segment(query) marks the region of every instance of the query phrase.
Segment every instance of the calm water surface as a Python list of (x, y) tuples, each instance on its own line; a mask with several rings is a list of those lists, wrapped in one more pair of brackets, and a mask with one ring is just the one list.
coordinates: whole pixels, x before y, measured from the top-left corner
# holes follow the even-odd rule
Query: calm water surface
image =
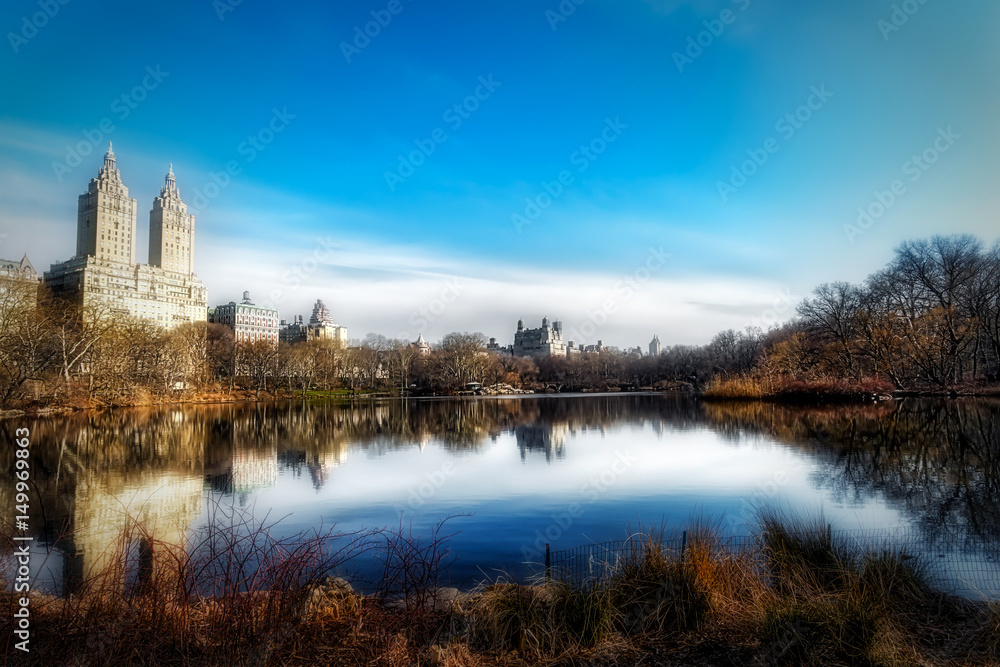
[[(322, 525), (347, 530), (405, 525), (422, 534), (447, 516), (455, 562), (450, 569), (451, 583), (467, 584), (503, 571), (523, 576), (526, 561), (540, 561), (546, 542), (555, 550), (625, 537), (629, 529), (662, 524), (680, 527), (696, 515), (708, 515), (734, 533), (746, 532), (754, 506), (766, 501), (803, 512), (820, 513), (835, 529), (902, 528), (945, 543), (997, 543), (1000, 524), (1000, 402), (910, 400), (863, 407), (797, 408), (761, 404), (707, 405), (685, 396), (635, 394), (169, 407), (31, 420), (33, 477), (40, 495), (33, 500), (31, 526), (38, 539), (33, 565), (56, 589), (73, 574), (95, 567), (131, 515), (158, 539), (178, 541), (210, 520), (212, 507), (234, 505), (279, 522), (275, 531), (287, 534)], [(23, 422), (0, 423), (6, 442)], [(2, 489), (4, 507), (13, 507), (12, 489)], [(12, 471), (13, 458), (6, 450), (0, 459)], [(361, 573), (372, 573), (371, 564), (360, 562)]]

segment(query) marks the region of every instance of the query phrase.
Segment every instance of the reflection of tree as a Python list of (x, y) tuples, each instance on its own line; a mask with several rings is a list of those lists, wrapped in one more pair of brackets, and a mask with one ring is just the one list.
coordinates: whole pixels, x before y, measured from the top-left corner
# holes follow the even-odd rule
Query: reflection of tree
[[(650, 428), (656, 433), (709, 427), (727, 439), (739, 440), (747, 436), (774, 439), (803, 451), (822, 466), (815, 482), (846, 501), (881, 497), (913, 518), (928, 535), (953, 538), (967, 535), (1000, 540), (1000, 401), (906, 401), (854, 407), (796, 408), (767, 403), (703, 404), (681, 395), (588, 395), (570, 398), (540, 396), (505, 399), (374, 400), (349, 403), (298, 403), (197, 406), (122, 410), (32, 420), (31, 467), (41, 500), (33, 496), (31, 526), (51, 543), (65, 526), (77, 533), (57, 545), (73, 558), (93, 561), (97, 548), (123, 526), (119, 520), (126, 505), (155, 536), (181, 534), (196, 519), (205, 486), (223, 493), (243, 494), (275, 483), (280, 475), (307, 476), (316, 490), (337, 483), (338, 466), (352, 456), (377, 457), (401, 448), (440, 447), (457, 456), (475, 452), (507, 434), (515, 439), (524, 458), (538, 451), (554, 462), (573, 456), (569, 435), (591, 430), (602, 432), (624, 425)], [(0, 436), (10, 443), (20, 422), (0, 421)], [(13, 448), (0, 448), (0, 466), (9, 471), (14, 467)], [(0, 504), (13, 507), (12, 485), (0, 485)]]
[[(44, 502), (32, 502), (33, 525), (53, 539), (67, 521), (71, 529), (79, 520), (81, 508), (96, 488), (116, 499), (129, 489), (154, 488), (159, 479), (190, 479), (224, 493), (243, 493), (274, 483), (279, 473), (307, 471), (316, 489), (328, 483), (337, 466), (352, 452), (378, 456), (397, 449), (435, 443), (455, 454), (478, 451), (502, 433), (511, 433), (523, 440), (530, 429), (552, 440), (553, 428), (572, 433), (578, 430), (602, 429), (626, 422), (651, 422), (660, 426), (665, 420), (691, 425), (698, 415), (693, 403), (680, 397), (624, 395), (620, 396), (587, 396), (566, 400), (560, 398), (391, 400), (342, 403), (288, 403), (168, 407), (84, 413), (32, 420), (32, 475)], [(0, 435), (12, 442), (14, 428), (24, 424), (0, 421)], [(13, 471), (13, 452), (0, 448), (0, 464)], [(12, 506), (9, 485), (0, 487), (0, 501)], [(552, 443), (553, 454), (562, 448)]]
[(745, 433), (760, 433), (805, 450), (824, 465), (816, 481), (845, 500), (877, 496), (908, 514), (928, 537), (954, 540), (970, 537), (992, 541), (1000, 541), (1000, 400), (957, 401), (909, 400), (861, 407), (796, 408), (765, 403), (705, 404), (705, 414), (717, 430), (733, 438)]

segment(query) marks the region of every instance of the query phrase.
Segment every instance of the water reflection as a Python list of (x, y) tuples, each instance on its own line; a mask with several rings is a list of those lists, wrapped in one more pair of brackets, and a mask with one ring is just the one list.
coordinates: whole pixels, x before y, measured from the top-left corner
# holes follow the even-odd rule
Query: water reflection
[(829, 489), (841, 498), (884, 498), (890, 505), (900, 508), (930, 538), (953, 540), (976, 538), (987, 541), (1000, 541), (1000, 400), (939, 401), (911, 400), (864, 407), (797, 409), (754, 403), (705, 406), (705, 414), (719, 432), (730, 437), (749, 430), (801, 449), (823, 463), (822, 474), (816, 476), (815, 483)]
[[(811, 495), (835, 506), (892, 509), (891, 521), (906, 520), (931, 539), (1000, 541), (1000, 400), (937, 401), (912, 400), (859, 407), (801, 408), (754, 403), (704, 404), (680, 395), (614, 395), (502, 399), (390, 401), (326, 404), (259, 404), (130, 410), (32, 420), (32, 473), (39, 495), (31, 503), (31, 527), (62, 554), (59, 577), (68, 584), (104, 563), (131, 519), (154, 539), (177, 542), (205, 517), (205, 498), (219, 496), (294, 512), (293, 523), (304, 526), (329, 517), (343, 523), (386, 525), (398, 520), (397, 508), (404, 504), (428, 521), (465, 510), (477, 514), (465, 529), (461, 548), (472, 558), (511, 564), (568, 504), (588, 497), (587, 484), (601, 476), (623, 451), (640, 463), (598, 493), (584, 515), (559, 536), (565, 542), (617, 536), (638, 515), (684, 518), (695, 509), (729, 509), (764, 486), (790, 457), (804, 463), (803, 476), (778, 489), (777, 498), (794, 501)], [(445, 480), (443, 460), (465, 462), (453, 480)], [(7, 442), (22, 424), (6, 420), (0, 427)], [(15, 468), (11, 448), (2, 449), (0, 462), (9, 472)], [(13, 507), (12, 485), (2, 485), (0, 503)], [(426, 497), (415, 492), (421, 483), (431, 490)]]

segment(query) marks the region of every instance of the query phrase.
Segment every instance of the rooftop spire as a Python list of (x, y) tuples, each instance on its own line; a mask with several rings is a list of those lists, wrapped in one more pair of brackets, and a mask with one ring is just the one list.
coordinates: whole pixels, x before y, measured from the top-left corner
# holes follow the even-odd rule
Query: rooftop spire
[(116, 168), (116, 158), (113, 149), (112, 142), (109, 141), (109, 147), (104, 159), (104, 170), (110, 174), (115, 172)]
[(168, 173), (165, 178), (165, 184), (161, 192), (161, 196), (171, 196), (179, 198), (180, 196), (177, 188), (175, 176), (172, 167), (172, 163), (170, 163)]

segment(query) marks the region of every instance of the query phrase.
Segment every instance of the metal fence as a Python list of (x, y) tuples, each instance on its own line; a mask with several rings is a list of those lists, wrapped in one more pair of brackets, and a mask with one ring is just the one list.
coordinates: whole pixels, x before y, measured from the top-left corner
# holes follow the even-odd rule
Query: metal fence
[[(905, 529), (887, 529), (832, 531), (828, 526), (827, 537), (853, 557), (889, 550), (902, 556), (924, 575), (925, 580), (937, 590), (973, 599), (1000, 600), (1000, 544), (965, 541), (930, 540)], [(585, 585), (602, 580), (616, 573), (629, 558), (642, 552), (650, 542), (650, 537), (639, 534), (624, 540), (582, 545), (564, 550), (546, 552), (545, 571), (547, 577), (578, 585)], [(764, 545), (759, 536), (736, 535), (712, 538), (713, 549), (730, 555), (747, 554), (764, 572)], [(686, 532), (675, 538), (662, 540), (658, 536), (653, 540), (667, 556), (681, 559), (690, 548), (689, 538)]]

